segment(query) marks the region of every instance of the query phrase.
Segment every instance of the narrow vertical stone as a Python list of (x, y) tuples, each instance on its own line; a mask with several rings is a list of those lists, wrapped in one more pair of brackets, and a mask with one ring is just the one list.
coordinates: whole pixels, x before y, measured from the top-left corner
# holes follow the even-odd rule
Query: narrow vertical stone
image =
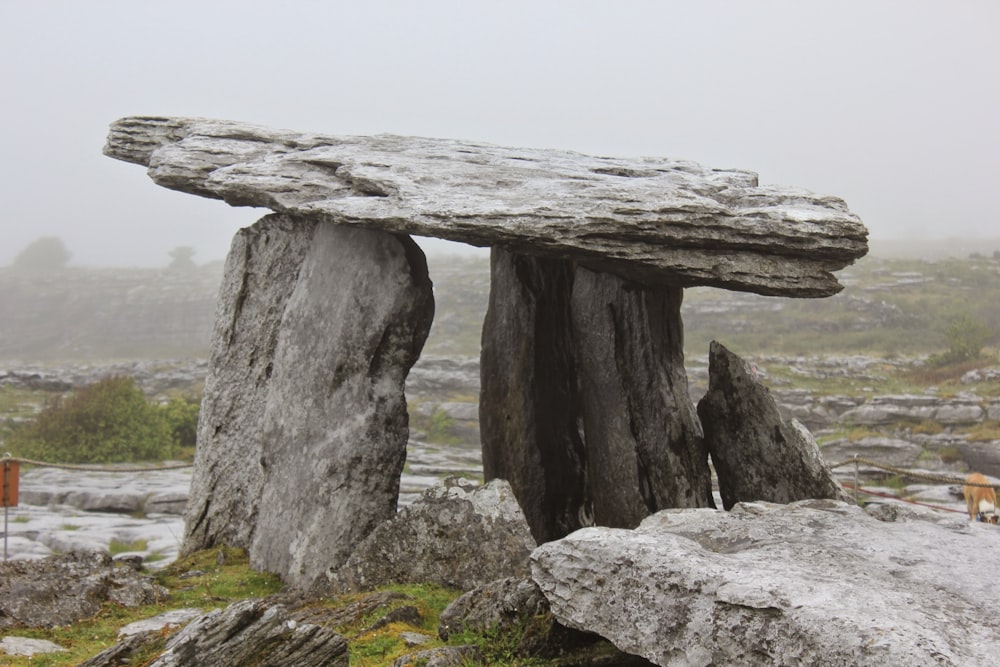
[(521, 256), (494, 246), (491, 257), (491, 293), (482, 337), (480, 421), (485, 479), (507, 479), (523, 509), (533, 536), (540, 543), (560, 538), (587, 523), (588, 506), (584, 444), (579, 421), (577, 385), (569, 299), (574, 271), (572, 262)]
[(581, 392), (581, 408), (586, 436), (588, 475), (596, 525), (633, 528), (647, 515), (665, 508), (712, 506), (710, 470), (700, 424), (688, 392), (683, 353), (683, 332), (680, 310), (683, 289), (643, 287), (612, 275), (577, 268), (573, 289), (572, 310)]

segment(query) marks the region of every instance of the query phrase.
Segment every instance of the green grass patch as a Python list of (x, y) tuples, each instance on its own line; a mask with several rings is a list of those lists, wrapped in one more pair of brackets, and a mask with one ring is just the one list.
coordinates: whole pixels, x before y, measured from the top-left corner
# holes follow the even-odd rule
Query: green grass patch
[(996, 421), (988, 420), (962, 430), (960, 432), (966, 435), (970, 441), (984, 442), (1000, 440), (1000, 422)]
[(123, 541), (116, 539), (112, 539), (109, 544), (108, 552), (113, 556), (124, 553), (144, 551), (149, 547), (146, 539), (139, 539), (132, 541)]
[[(207, 611), (224, 607), (235, 601), (252, 597), (263, 597), (278, 592), (281, 586), (277, 576), (251, 570), (245, 553), (239, 549), (221, 548), (199, 552), (174, 562), (152, 576), (170, 591), (169, 597), (151, 605), (131, 609), (114, 603), (105, 603), (92, 618), (58, 628), (21, 628), (5, 631), (5, 634), (48, 640), (66, 648), (66, 652), (28, 657), (3, 656), (0, 664), (12, 667), (72, 667), (116, 643), (118, 630), (129, 623), (149, 618), (174, 609), (194, 607)], [(166, 633), (159, 644), (134, 657), (130, 665), (144, 665), (159, 653), (167, 637)]]

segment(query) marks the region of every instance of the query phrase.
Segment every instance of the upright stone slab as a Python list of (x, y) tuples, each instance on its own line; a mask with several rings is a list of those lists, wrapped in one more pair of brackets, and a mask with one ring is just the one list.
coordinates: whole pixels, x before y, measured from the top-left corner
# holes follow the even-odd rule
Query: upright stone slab
[(647, 288), (608, 274), (599, 274), (580, 267), (576, 272), (571, 303), (581, 391), (581, 411), (585, 428), (588, 472), (595, 524), (603, 526), (633, 528), (646, 516), (661, 509), (713, 506), (708, 454), (703, 441), (701, 427), (690, 398), (683, 360), (683, 328), (680, 313), (683, 291), (679, 288)]
[[(248, 548), (253, 567), (277, 573), (294, 586), (309, 587), (332, 565), (345, 561), (352, 548), (380, 522), (394, 515), (409, 429), (403, 386), (407, 372), (418, 357), (433, 317), (433, 294), (423, 254), (408, 236), (295, 219), (265, 218), (265, 229), (292, 237), (295, 241), (258, 234), (257, 243), (234, 242), (247, 259), (229, 261), (213, 352), (213, 378), (239, 378), (248, 368), (259, 371), (228, 387), (215, 379), (205, 389), (213, 404), (199, 429), (199, 449), (185, 551), (223, 541)], [(258, 303), (256, 290), (230, 288), (255, 282), (285, 285), (261, 299), (255, 317), (244, 315), (245, 307)], [(288, 262), (290, 245), (300, 249), (297, 265)], [(233, 350), (231, 342), (245, 338), (255, 342)], [(237, 531), (226, 528), (229, 521), (246, 526)], [(241, 473), (253, 468), (252, 479)], [(270, 256), (271, 247), (282, 251)]]
[(210, 361), (200, 413), (194, 469), (186, 515), (183, 553), (223, 544), (249, 548), (256, 524), (259, 497), (262, 491), (263, 415), (274, 367), (273, 363), (283, 311), (298, 280), (299, 271), (315, 231), (317, 223), (272, 214), (234, 235), (219, 292)]
[(507, 479), (522, 508), (534, 538), (540, 543), (561, 537), (589, 522), (584, 445), (578, 415), (578, 402), (570, 305), (573, 274), (573, 262), (521, 256), (494, 247), (491, 257), (491, 284), (490, 299), (482, 336), (480, 422), (485, 479)]
[(736, 503), (761, 500), (777, 503), (789, 503), (799, 500), (823, 498), (850, 501), (821, 457), (817, 444), (807, 429), (795, 420), (783, 421), (776, 403), (768, 390), (758, 382), (752, 366), (714, 340), (710, 347), (709, 372), (709, 390), (699, 403), (697, 410), (704, 428), (705, 438), (718, 477), (720, 493), (725, 509), (731, 509)]

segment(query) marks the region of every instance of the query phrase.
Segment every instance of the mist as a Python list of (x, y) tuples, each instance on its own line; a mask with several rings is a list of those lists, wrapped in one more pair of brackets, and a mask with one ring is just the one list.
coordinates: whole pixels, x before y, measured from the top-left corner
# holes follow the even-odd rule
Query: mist
[[(566, 149), (607, 156), (651, 155), (694, 160), (711, 167), (752, 169), (764, 184), (790, 185), (842, 197), (867, 226), (873, 239), (934, 239), (1000, 236), (993, 198), (1000, 165), (1000, 44), (993, 33), (1000, 20), (1000, 4), (987, 0), (945, 4), (933, 2), (683, 2), (508, 1), (501, 3), (445, 2), (195, 2), (148, 3), (5, 0), (0, 6), (0, 123), (0, 180), (5, 207), (0, 267), (40, 235), (62, 238), (76, 266), (165, 266), (174, 247), (192, 246), (198, 264), (223, 259), (234, 232), (266, 213), (163, 190), (136, 168), (101, 155), (108, 124), (128, 114), (212, 117), (336, 135), (389, 133), (464, 139), (516, 146)], [(465, 245), (419, 240), (430, 253), (472, 251)]]

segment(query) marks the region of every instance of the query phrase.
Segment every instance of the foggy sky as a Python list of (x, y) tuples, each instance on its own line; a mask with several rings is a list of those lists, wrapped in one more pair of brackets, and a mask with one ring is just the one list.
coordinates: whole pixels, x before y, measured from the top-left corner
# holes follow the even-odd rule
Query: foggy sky
[(176, 115), (221, 118), (324, 134), (397, 134), (455, 138), (518, 146), (561, 148), (605, 156), (661, 156), (694, 160), (711, 167), (754, 169), (763, 183), (796, 186), (844, 198), (875, 238), (1000, 236), (996, 201), (1000, 171), (1000, 3), (995, 0), (667, 1), (502, 0), (305, 2), (0, 0), (0, 192), (5, 207), (0, 228), (0, 266), (39, 236), (59, 235), (73, 254), (72, 265), (163, 266), (174, 246), (195, 246), (197, 263), (224, 258), (234, 231), (264, 213), (158, 188), (139, 167), (102, 156), (108, 123), (127, 115)]

